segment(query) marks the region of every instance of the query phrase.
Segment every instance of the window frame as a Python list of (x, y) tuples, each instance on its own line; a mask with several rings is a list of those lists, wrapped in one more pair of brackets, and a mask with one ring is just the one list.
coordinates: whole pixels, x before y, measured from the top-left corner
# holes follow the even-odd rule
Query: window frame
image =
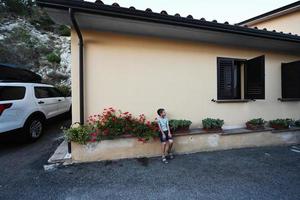
[[(261, 55), (250, 59), (246, 59), (227, 57), (217, 57), (217, 100), (213, 100), (213, 102), (236, 102), (240, 101), (243, 102), (254, 101), (257, 99), (261, 100), (265, 100), (265, 55)], [(237, 90), (237, 97), (233, 97), (235, 96), (233, 90), (231, 93), (231, 98), (225, 96), (222, 96), (221, 77), (221, 67), (220, 62), (222, 59), (225, 60), (231, 60), (232, 62), (232, 67), (238, 65), (239, 67), (238, 72), (239, 70), (239, 74), (238, 76), (234, 76), (233, 73), (233, 68), (231, 72), (232, 81), (231, 86), (232, 88)], [(256, 83), (252, 87), (256, 89), (255, 86), (257, 86), (257, 89), (260, 89), (261, 93), (253, 94), (249, 93), (249, 83), (252, 83), (247, 81), (253, 80), (253, 76), (248, 77), (250, 73), (248, 73), (249, 68), (248, 67), (252, 65), (253, 67), (253, 62), (259, 62), (262, 61), (259, 66), (260, 73), (259, 74), (261, 79)], [(235, 78), (234, 77), (237, 77), (237, 81), (239, 82), (239, 86), (235, 87), (234, 86), (233, 82)], [(257, 70), (257, 68), (253, 68), (252, 70)], [(251, 95), (256, 97), (252, 98), (251, 99)], [(243, 74), (242, 71), (242, 65), (243, 67)], [(238, 64), (234, 64), (238, 62), (240, 63)]]
[[(242, 97), (242, 79), (241, 66), (239, 66), (237, 70), (239, 73), (237, 77), (238, 77), (238, 80), (237, 80), (239, 83), (237, 89), (238, 90), (237, 93), (238, 93), (236, 98), (230, 98), (222, 97), (221, 93), (220, 81), (221, 77), (220, 68), (220, 60), (224, 59), (225, 60), (231, 60), (234, 62), (232, 63), (239, 62), (243, 63), (244, 62), (248, 60), (239, 58), (225, 57), (217, 57), (217, 99), (221, 101), (239, 100), (243, 100)], [(231, 83), (232, 81), (232, 85), (234, 85), (234, 78), (232, 78)], [(235, 65), (233, 63), (233, 66)]]

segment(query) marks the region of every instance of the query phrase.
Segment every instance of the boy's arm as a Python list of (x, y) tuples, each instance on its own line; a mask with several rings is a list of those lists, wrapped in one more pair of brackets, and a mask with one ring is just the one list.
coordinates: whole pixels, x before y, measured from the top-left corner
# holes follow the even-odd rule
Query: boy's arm
[(169, 136), (172, 137), (169, 125), (169, 121), (167, 121), (167, 125), (168, 131)]
[(164, 132), (163, 131), (159, 122), (159, 120), (157, 120), (157, 123), (159, 127), (159, 129), (163, 136), (165, 136)]

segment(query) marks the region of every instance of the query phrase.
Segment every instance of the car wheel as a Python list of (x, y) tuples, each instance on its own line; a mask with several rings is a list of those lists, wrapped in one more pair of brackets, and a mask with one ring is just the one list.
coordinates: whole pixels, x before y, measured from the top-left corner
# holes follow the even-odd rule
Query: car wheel
[(72, 117), (72, 107), (70, 107), (69, 111), (65, 113), (67, 114), (65, 115), (67, 119), (71, 119)]
[(44, 120), (43, 120), (39, 117), (38, 116), (34, 116), (34, 117), (29, 118), (26, 123), (24, 127), (27, 138), (30, 141), (34, 141), (41, 137), (42, 133), (43, 135), (44, 124)]

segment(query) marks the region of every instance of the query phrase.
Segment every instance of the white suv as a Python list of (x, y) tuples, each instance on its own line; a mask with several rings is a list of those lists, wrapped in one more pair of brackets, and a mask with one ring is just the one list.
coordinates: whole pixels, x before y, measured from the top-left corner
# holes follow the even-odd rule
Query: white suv
[(61, 94), (59, 90), (50, 85), (35, 83), (0, 82), (0, 133), (8, 132), (19, 129), (23, 129), (24, 136), (28, 139), (32, 141), (36, 140), (42, 135), (44, 127), (44, 122), (48, 119), (59, 115), (71, 111), (71, 97), (65, 97)]

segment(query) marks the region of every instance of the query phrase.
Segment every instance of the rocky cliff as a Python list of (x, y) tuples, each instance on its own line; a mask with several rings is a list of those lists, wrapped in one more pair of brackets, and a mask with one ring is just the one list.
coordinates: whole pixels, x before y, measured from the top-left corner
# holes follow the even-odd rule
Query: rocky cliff
[(43, 82), (58, 85), (64, 85), (69, 86), (71, 82), (70, 77), (71, 70), (70, 67), (70, 31), (68, 27), (54, 24), (50, 18), (39, 8), (34, 5), (25, 8), (25, 11), (16, 10), (10, 9), (9, 5), (2, 3), (0, 10), (0, 63), (5, 63), (28, 69), (42, 76)]

